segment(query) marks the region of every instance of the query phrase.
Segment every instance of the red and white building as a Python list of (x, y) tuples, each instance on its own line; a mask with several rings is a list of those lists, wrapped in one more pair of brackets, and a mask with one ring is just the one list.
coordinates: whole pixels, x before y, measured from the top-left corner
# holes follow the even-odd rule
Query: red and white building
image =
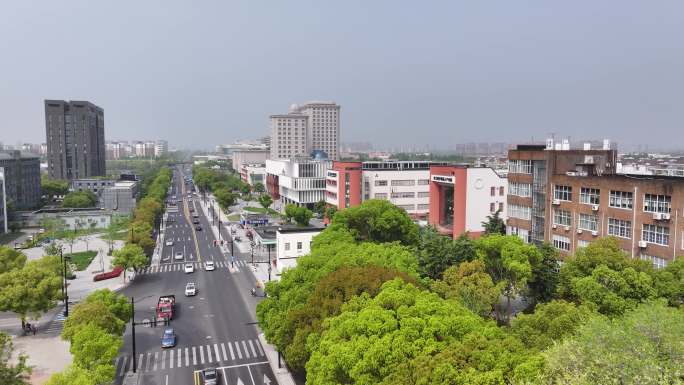
[(430, 167), (429, 198), (430, 206), (428, 222), (437, 228), (441, 233), (450, 235), (455, 238), (466, 232), (473, 237), (477, 237), (485, 231), (481, 223), (487, 220), (487, 216), (492, 215), (499, 209), (502, 220), (506, 220), (506, 208), (508, 183), (507, 178), (499, 175), (493, 169), (486, 167), (469, 167), (462, 165), (441, 165)]

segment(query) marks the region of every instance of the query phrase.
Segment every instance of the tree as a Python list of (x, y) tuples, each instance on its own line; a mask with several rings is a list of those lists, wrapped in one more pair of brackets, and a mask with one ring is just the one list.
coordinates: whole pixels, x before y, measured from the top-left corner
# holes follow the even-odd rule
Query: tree
[(264, 209), (268, 209), (269, 207), (273, 202), (273, 200), (270, 195), (266, 194), (261, 194), (258, 199), (260, 204), (261, 204)]
[(123, 322), (127, 322), (130, 320), (132, 312), (131, 306), (128, 300), (125, 296), (112, 291), (108, 289), (101, 289), (93, 292), (84, 299), (84, 303), (101, 303), (105, 305), (110, 312)]
[(363, 202), (361, 205), (344, 209), (337, 212), (333, 219), (332, 224), (340, 225), (346, 227), (355, 237), (359, 241), (368, 241), (384, 243), (397, 241), (405, 245), (415, 245), (418, 240), (418, 227), (413, 222), (406, 212), (386, 200), (371, 199)]
[(320, 200), (314, 204), (313, 211), (315, 213), (321, 216), (324, 215), (326, 208), (326, 204), (325, 200)]
[(69, 185), (68, 181), (60, 180), (52, 180), (44, 178), (41, 181), (41, 191), (42, 195), (47, 197), (48, 203), (52, 203), (55, 196), (62, 196), (67, 194), (68, 192)]
[(667, 299), (670, 306), (678, 307), (684, 304), (684, 259), (679, 257), (663, 269), (659, 269), (655, 271), (653, 280), (655, 289), (658, 297), (662, 297)]
[(265, 188), (263, 184), (264, 183), (258, 182), (254, 184), (254, 192), (261, 194), (265, 192)]
[(511, 322), (511, 331), (529, 348), (539, 351), (543, 351), (555, 343), (559, 343), (565, 338), (573, 335), (577, 329), (585, 323), (593, 313), (585, 306), (576, 306), (574, 303), (561, 300), (555, 300), (547, 303), (539, 304), (535, 309), (534, 313), (530, 314), (519, 313)]
[(98, 382), (98, 378), (93, 373), (74, 364), (70, 364), (64, 371), (53, 374), (45, 385), (96, 385), (107, 382)]
[(65, 322), (63, 330), (61, 335), (64, 340), (68, 341), (72, 341), (75, 335), (84, 327), (90, 323), (110, 334), (120, 336), (123, 334), (125, 327), (125, 322), (118, 318), (109, 309), (103, 302), (84, 302), (76, 305)]
[(147, 265), (148, 261), (148, 258), (141, 247), (137, 245), (128, 243), (121, 249), (113, 252), (112, 265), (122, 267), (124, 270), (124, 282), (125, 280), (125, 272), (129, 269), (134, 269), (135, 271)]
[(0, 246), (0, 274), (13, 270), (22, 268), (25, 266), (27, 258), (24, 254), (9, 247), (4, 246)]
[(558, 281), (559, 262), (558, 257), (558, 251), (546, 241), (540, 248), (542, 258), (539, 260), (535, 260), (532, 266), (532, 275), (528, 282), (528, 297), (532, 299), (532, 304), (551, 301), (556, 292)]
[(328, 220), (332, 221), (333, 218), (336, 212), (338, 211), (336, 206), (332, 206), (332, 205), (328, 207), (327, 207), (325, 211), (325, 216)]
[(483, 317), (490, 317), (493, 309), (501, 295), (504, 283), (494, 284), (493, 280), (485, 270), (485, 264), (480, 260), (476, 260), (469, 262), (464, 262), (457, 266), (449, 267), (444, 273), (443, 279), (432, 284), (432, 290), (447, 299), (453, 298), (456, 299), (472, 312)]
[(71, 340), (70, 349), (75, 364), (80, 367), (104, 375), (108, 371), (110, 375), (107, 376), (110, 381), (114, 379), (114, 367), (112, 363), (116, 357), (123, 343), (120, 337), (110, 334), (93, 323), (89, 323), (80, 327), (74, 334)]
[(10, 336), (4, 333), (0, 332), (0, 384), (7, 385), (27, 385), (29, 384), (28, 380), (31, 373), (31, 369), (27, 364), (28, 357), (22, 353), (14, 356), (14, 352), (12, 340)]
[(61, 298), (62, 277), (58, 272), (59, 258), (55, 257), (44, 257), (38, 260), (30, 261), (22, 268), (11, 270), (0, 275), (0, 310), (13, 312), (20, 316), (23, 324), (28, 315), (37, 316), (55, 306), (56, 300)]
[(507, 323), (511, 312), (511, 300), (526, 288), (527, 282), (532, 276), (532, 266), (539, 263), (542, 258), (541, 252), (533, 245), (524, 243), (521, 239), (515, 236), (491, 235), (479, 239), (475, 242), (478, 258), (484, 262), (488, 273), (497, 284), (504, 283), (502, 294), (508, 299), (505, 311), (496, 306), (498, 322)]
[(234, 193), (233, 193), (227, 189), (221, 189), (214, 192), (214, 195), (219, 205), (222, 209), (227, 210), (231, 206), (235, 205), (237, 198)]
[(536, 383), (559, 384), (633, 384), (652, 385), (681, 383), (684, 352), (684, 311), (667, 307), (663, 301), (640, 304), (635, 310), (628, 311), (625, 316), (611, 320), (597, 315), (580, 327), (575, 336), (551, 347), (544, 355), (546, 362), (542, 378)]
[(292, 219), (293, 219), (297, 212), (297, 206), (293, 204), (289, 204), (285, 206), (285, 214), (286, 220), (290, 223)]
[(487, 220), (482, 222), (482, 226), (484, 227), (484, 235), (494, 235), (492, 234), (505, 235), (506, 233), (506, 226), (504, 220), (500, 216), (502, 210), (498, 210), (492, 215), (487, 215)]
[(94, 207), (97, 202), (97, 198), (93, 192), (89, 191), (74, 191), (76, 192), (71, 192), (65, 195), (62, 204), (63, 207), (73, 208), (77, 208)]
[(429, 226), (421, 230), (417, 251), (418, 262), (421, 269), (421, 274), (432, 279), (441, 279), (443, 272), (449, 267), (464, 261), (469, 261), (476, 258), (473, 241), (464, 233), (455, 241), (446, 236), (439, 234), (434, 227)]
[(294, 218), (295, 222), (300, 226), (308, 226), (313, 214), (310, 210), (305, 207), (298, 207), (295, 213)]

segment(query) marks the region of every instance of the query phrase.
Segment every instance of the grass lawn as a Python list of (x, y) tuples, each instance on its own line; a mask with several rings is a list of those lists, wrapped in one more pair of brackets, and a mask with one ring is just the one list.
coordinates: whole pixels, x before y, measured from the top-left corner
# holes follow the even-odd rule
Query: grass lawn
[(256, 213), (274, 215), (278, 215), (280, 214), (276, 211), (272, 209), (266, 209), (262, 207), (255, 207), (247, 206), (249, 207), (244, 207), (243, 210)]
[(234, 214), (228, 215), (227, 218), (230, 221), (239, 221), (240, 219), (240, 215), (236, 213)]
[(97, 251), (86, 251), (82, 252), (79, 252), (71, 254), (67, 254), (71, 257), (71, 263), (76, 266), (76, 270), (81, 271), (86, 269), (97, 254)]

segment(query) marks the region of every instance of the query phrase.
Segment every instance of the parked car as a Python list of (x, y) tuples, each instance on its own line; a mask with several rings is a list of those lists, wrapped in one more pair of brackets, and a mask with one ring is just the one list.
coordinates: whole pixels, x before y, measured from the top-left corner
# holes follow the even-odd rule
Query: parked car
[(173, 244), (174, 244), (172, 240), (167, 240), (165, 244), (167, 246), (173, 246)]
[(213, 271), (215, 270), (215, 266), (214, 261), (206, 261), (205, 264), (205, 271)]
[(212, 368), (208, 368), (201, 371), (202, 375), (203, 385), (214, 385), (218, 384), (218, 381), (219, 373), (216, 369)]
[(176, 346), (176, 336), (173, 328), (166, 328), (164, 331), (161, 341), (161, 347), (164, 348), (171, 348)]
[(185, 291), (185, 296), (195, 296), (197, 292), (196, 284), (192, 282), (190, 282), (186, 284)]
[(184, 272), (187, 273), (193, 273), (194, 271), (194, 265), (191, 263), (186, 263), (184, 266)]

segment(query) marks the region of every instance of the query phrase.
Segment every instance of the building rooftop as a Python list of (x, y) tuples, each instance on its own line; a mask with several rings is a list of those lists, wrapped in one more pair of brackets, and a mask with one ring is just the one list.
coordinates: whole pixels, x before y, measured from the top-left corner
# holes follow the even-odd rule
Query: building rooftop
[(24, 159), (39, 159), (39, 156), (38, 156), (34, 154), (22, 152), (18, 150), (2, 150), (4, 151), (0, 151), (0, 160)]

